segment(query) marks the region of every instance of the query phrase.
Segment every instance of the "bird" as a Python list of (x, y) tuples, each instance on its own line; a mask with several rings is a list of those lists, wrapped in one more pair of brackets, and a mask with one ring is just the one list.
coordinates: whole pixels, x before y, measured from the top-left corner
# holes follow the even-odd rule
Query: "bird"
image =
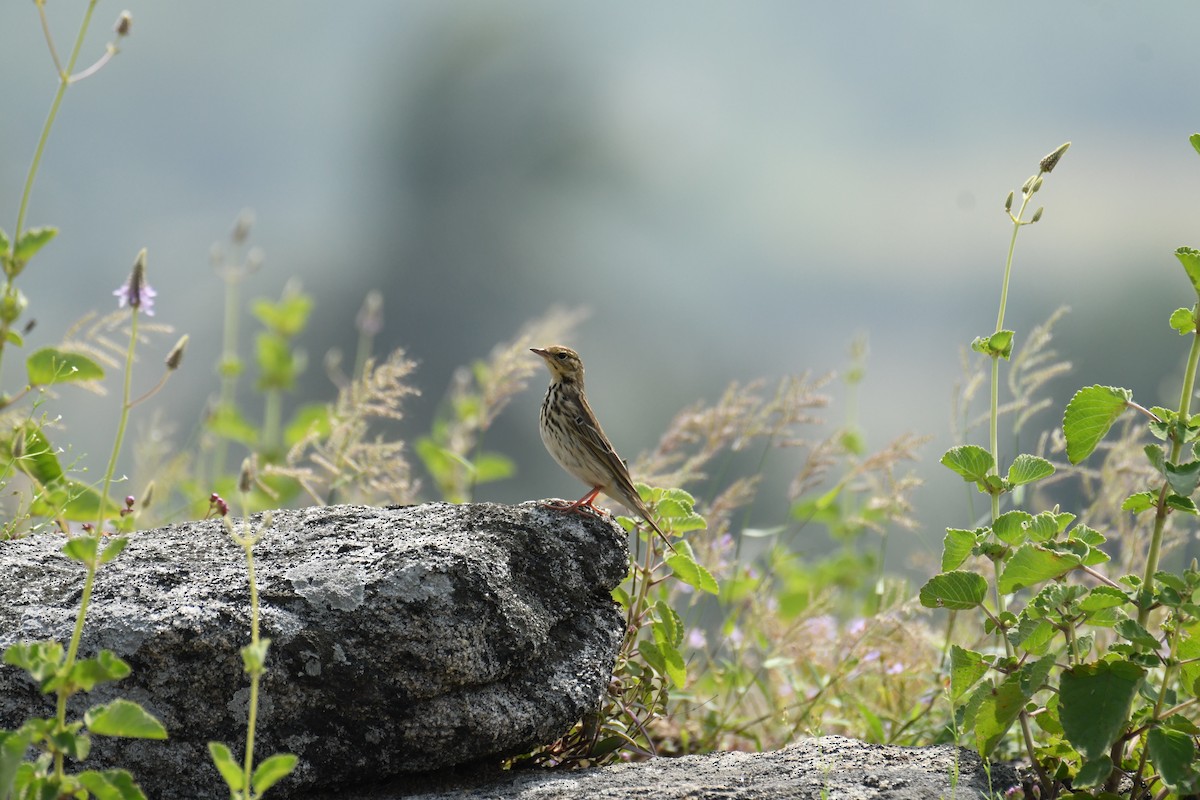
[(555, 461), (569, 473), (591, 488), (580, 500), (566, 505), (556, 504), (549, 506), (561, 511), (581, 511), (585, 509), (600, 513), (594, 505), (595, 498), (602, 492), (641, 516), (674, 553), (675, 549), (666, 535), (654, 521), (634, 486), (627, 467), (603, 431), (586, 397), (584, 385), (584, 366), (578, 353), (568, 347), (556, 346), (529, 349), (544, 360), (550, 372), (551, 380), (540, 410), (539, 429), (543, 443)]

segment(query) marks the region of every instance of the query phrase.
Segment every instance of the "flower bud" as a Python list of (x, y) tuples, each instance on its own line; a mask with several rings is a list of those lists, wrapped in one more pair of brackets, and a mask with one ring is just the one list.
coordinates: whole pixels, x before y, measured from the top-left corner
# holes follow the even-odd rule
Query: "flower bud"
[(383, 298), (379, 290), (374, 290), (369, 291), (359, 312), (356, 319), (356, 326), (361, 334), (373, 336), (381, 332), (383, 325)]
[(131, 14), (128, 10), (122, 11), (114, 27), (114, 30), (118, 37), (125, 37), (131, 32), (132, 20)]
[(1042, 186), (1043, 182), (1043, 177), (1038, 177), (1032, 185), (1031, 190), (1031, 194), (1039, 191)]
[(255, 216), (253, 210), (249, 209), (244, 209), (239, 215), (235, 222), (234, 227), (231, 233), (231, 239), (234, 244), (241, 244), (245, 242), (249, 235), (250, 230), (255, 221)]
[(178, 341), (172, 349), (165, 360), (165, 364), (168, 371), (173, 371), (179, 368), (189, 339), (189, 335), (185, 334)]
[(1039, 207), (1034, 213), (1030, 221), (1032, 223), (1039, 221), (1041, 217), (1044, 210), (1044, 207)]
[(21, 291), (10, 284), (0, 300), (0, 319), (5, 323), (12, 323), (21, 315), (28, 303), (27, 299)]
[(1014, 200), (1014, 192), (1010, 191), (1006, 199), (1005, 204), (1005, 211), (1011, 212), (1012, 205)]
[(1072, 144), (1068, 141), (1051, 153), (1043, 158), (1039, 164), (1040, 171), (1047, 174), (1051, 172), (1070, 146)]
[(249, 493), (253, 487), (256, 473), (256, 466), (254, 454), (243, 459), (239, 479), (238, 487), (240, 492), (245, 493)]
[(147, 485), (143, 492), (138, 504), (143, 510), (149, 507), (152, 501), (155, 487), (155, 483), (152, 479)]

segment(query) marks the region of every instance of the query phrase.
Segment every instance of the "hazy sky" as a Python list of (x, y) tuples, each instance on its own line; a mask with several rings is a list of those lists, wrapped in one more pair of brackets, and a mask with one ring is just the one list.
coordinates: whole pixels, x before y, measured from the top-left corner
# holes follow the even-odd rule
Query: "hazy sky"
[[(1200, 159), (1186, 140), (1200, 125), (1194, 38), (1200, 6), (1182, 3), (716, 2), (460, 2), (254, 3), (208, 0), (202, 3), (133, 3), (134, 32), (111, 65), (69, 90), (34, 194), (29, 222), (59, 225), (62, 233), (20, 280), (39, 325), (31, 344), (53, 343), (74, 317), (108, 305), (139, 247), (148, 247), (161, 320), (193, 335), (189, 374), (169, 391), (186, 429), (212, 388), (221, 292), (207, 256), (242, 207), (254, 207), (267, 265), (248, 288), (251, 296), (273, 295), (293, 275), (318, 297), (311, 361), (330, 344), (352, 345), (352, 316), (368, 288), (382, 289), (389, 313), (382, 345), (407, 347), (422, 363), (415, 425), (423, 426), (453, 367), (477, 357), (550, 304), (589, 306), (593, 313), (574, 343), (588, 362), (593, 400), (619, 447), (630, 455), (653, 442), (672, 412), (738, 378), (840, 368), (850, 339), (865, 332), (872, 347), (860, 415), (874, 445), (909, 429), (940, 437), (926, 452), (931, 494), (957, 490), (957, 478), (932, 467), (944, 446), (960, 347), (992, 329), (1009, 229), (1001, 204), (1049, 151), (1069, 139), (1074, 145), (1039, 197), (1046, 216), (1021, 236), (1008, 323), (1020, 336), (1062, 302), (1072, 305), (1060, 346), (1078, 365), (1059, 392), (1096, 382), (1128, 385), (1151, 403), (1184, 356), (1164, 317), (1192, 299), (1170, 252), (1200, 242)], [(24, 173), (55, 86), (33, 3), (7, 3), (0, 11), (0, 225), (11, 232)], [(491, 492), (505, 501), (576, 491), (541, 452), (534, 426), (537, 391), (506, 413), (498, 435), (539, 485), (514, 482)], [(80, 64), (99, 55), (122, 6), (101, 2)], [(81, 3), (50, 3), (59, 50), (68, 51)]]

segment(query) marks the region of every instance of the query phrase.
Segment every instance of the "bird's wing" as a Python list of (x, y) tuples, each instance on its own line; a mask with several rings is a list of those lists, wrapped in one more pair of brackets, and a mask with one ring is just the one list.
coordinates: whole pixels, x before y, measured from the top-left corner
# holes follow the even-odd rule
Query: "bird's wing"
[(633, 484), (627, 467), (603, 431), (585, 396), (578, 395), (579, 416), (577, 420), (585, 445), (592, 454), (604, 463), (613, 477), (614, 485), (606, 488), (613, 490), (610, 494), (644, 516), (648, 514)]

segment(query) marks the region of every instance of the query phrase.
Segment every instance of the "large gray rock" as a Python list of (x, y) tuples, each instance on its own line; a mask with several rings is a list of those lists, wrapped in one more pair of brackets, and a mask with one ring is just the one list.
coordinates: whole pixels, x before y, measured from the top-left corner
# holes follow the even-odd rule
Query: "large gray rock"
[[(529, 502), (520, 506), (432, 504), (389, 509), (343, 506), (279, 512), (255, 551), (263, 634), (273, 640), (261, 689), (256, 754), (290, 751), (301, 758), (295, 774), (270, 793), (282, 798), (307, 788), (334, 787), (521, 752), (554, 740), (598, 702), (609, 680), (624, 623), (609, 593), (627, 573), (625, 533), (609, 520), (556, 513)], [(226, 798), (228, 793), (208, 758), (207, 741), (224, 741), (238, 754), (243, 748), (248, 696), (239, 650), (249, 639), (249, 602), (244, 558), (216, 520), (135, 533), (122, 556), (100, 570), (80, 654), (110, 648), (133, 666), (131, 677), (78, 699), (71, 711), (76, 719), (86, 706), (120, 696), (137, 701), (158, 717), (171, 734), (167, 742), (95, 738), (88, 766), (129, 768), (151, 798)], [(0, 648), (19, 640), (69, 639), (82, 582), (82, 568), (59, 553), (62, 538), (45, 535), (0, 544)], [(14, 727), (31, 714), (50, 715), (52, 706), (16, 668), (0, 667), (0, 727)]]
[(429, 778), (394, 782), (391, 786), (370, 792), (347, 791), (313, 795), (311, 800), (527, 800), (625, 800), (632, 797), (659, 800), (855, 800), (979, 800), (996, 797), (1019, 781), (1013, 768), (999, 764), (986, 768), (976, 752), (947, 745), (923, 748), (873, 745), (837, 736), (805, 739), (781, 750), (761, 753), (727, 752), (670, 759), (666, 758), (579, 771), (538, 771)]

